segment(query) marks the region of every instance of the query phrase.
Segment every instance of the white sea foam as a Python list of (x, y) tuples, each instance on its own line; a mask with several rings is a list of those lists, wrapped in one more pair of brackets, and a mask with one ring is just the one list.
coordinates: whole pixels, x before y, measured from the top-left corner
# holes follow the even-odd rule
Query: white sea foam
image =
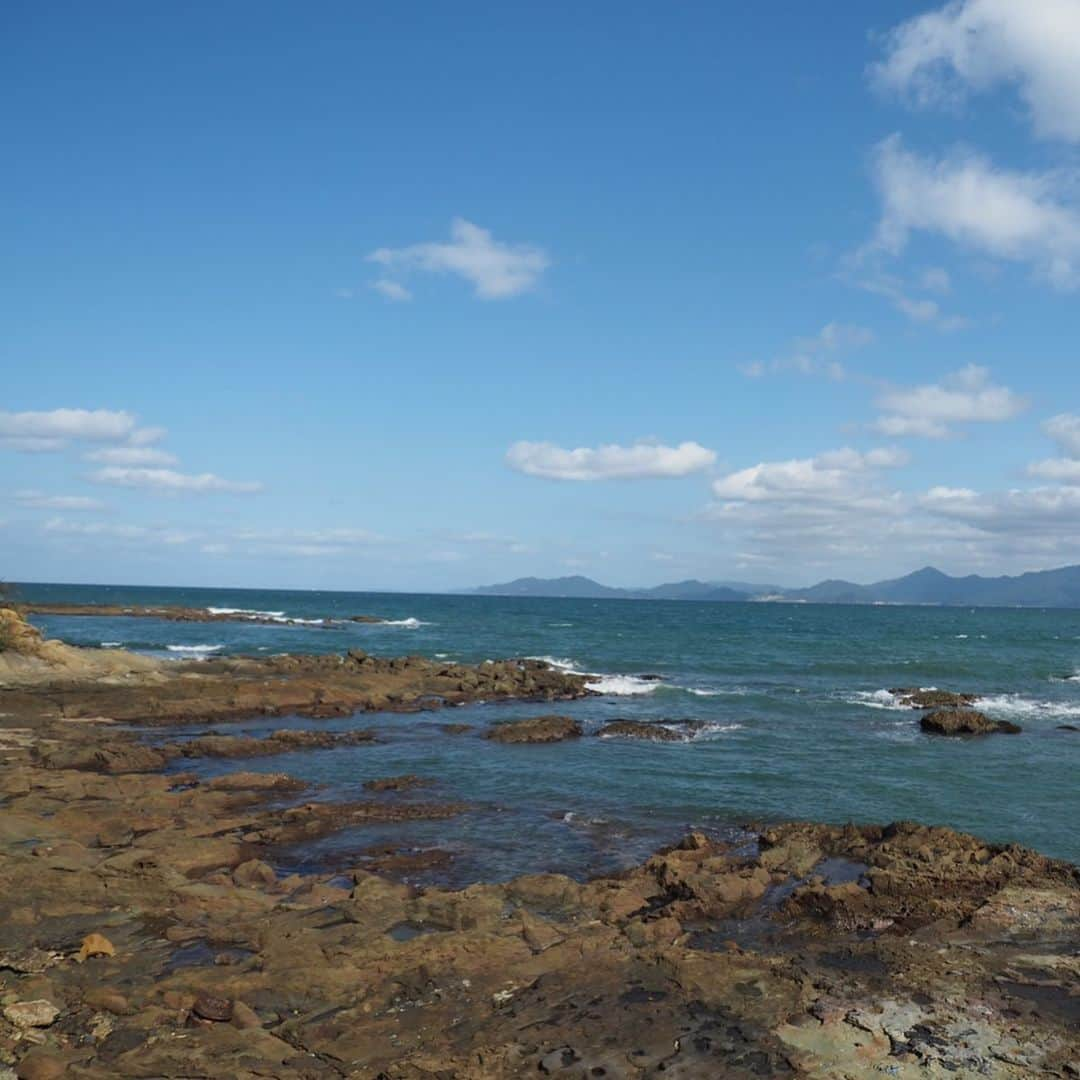
[(709, 741), (717, 737), (743, 728), (742, 723), (707, 723), (690, 733), (690, 741)]
[(1022, 719), (1036, 720), (1041, 719), (1059, 719), (1080, 717), (1080, 702), (1042, 701), (1027, 698), (1019, 694), (1001, 694), (979, 697), (975, 703), (975, 707), (993, 718)]
[(864, 691), (855, 691), (845, 699), (850, 703), (878, 709), (910, 711), (910, 706), (901, 703), (899, 698), (891, 692), (885, 689), (880, 689), (872, 692)]
[(745, 696), (751, 692), (748, 688), (739, 686), (728, 687), (724, 688), (709, 688), (687, 687), (676, 686), (673, 688), (684, 690), (689, 693), (701, 697), (730, 696)]
[(186, 654), (201, 655), (209, 654), (217, 651), (225, 646), (222, 644), (199, 644), (195, 645), (167, 645), (166, 650), (170, 652)]
[(423, 626), (431, 625), (431, 623), (420, 620), (413, 617), (397, 620), (381, 620), (377, 625), (401, 627), (407, 629), (417, 629)]
[(648, 694), (654, 692), (661, 684), (654, 680), (646, 680), (634, 676), (593, 674), (589, 674), (591, 681), (586, 683), (586, 688), (598, 693), (622, 696), (630, 696)]
[(223, 607), (206, 607), (208, 613), (216, 615), (236, 615), (245, 618), (271, 618), (276, 619), (285, 617), (284, 611), (267, 611), (252, 609), (233, 608)]
[(578, 670), (578, 665), (574, 660), (567, 658), (561, 658), (545, 655), (527, 656), (526, 659), (534, 660), (543, 662), (556, 669), (571, 674), (587, 674)]
[(118, 648), (122, 647), (123, 642), (111, 641), (104, 641), (100, 643), (102, 648)]
[(547, 663), (550, 667), (567, 674), (579, 675), (591, 680), (585, 683), (587, 689), (598, 693), (619, 696), (632, 696), (652, 693), (664, 684), (657, 679), (645, 679), (635, 676), (582, 671), (574, 660), (544, 655), (525, 657)]

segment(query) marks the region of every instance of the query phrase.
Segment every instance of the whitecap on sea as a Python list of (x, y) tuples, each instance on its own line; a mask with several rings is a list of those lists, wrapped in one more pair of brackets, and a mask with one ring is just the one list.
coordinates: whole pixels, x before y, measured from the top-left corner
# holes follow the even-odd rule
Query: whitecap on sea
[(995, 719), (1020, 720), (1024, 719), (1035, 720), (1041, 719), (1056, 720), (1075, 718), (1080, 717), (1080, 702), (1042, 701), (1031, 699), (1018, 694), (1000, 694), (981, 697), (976, 700), (974, 707)]
[(166, 645), (165, 647), (168, 652), (185, 654), (202, 655), (213, 653), (223, 648), (224, 644), (198, 644), (196, 645)]

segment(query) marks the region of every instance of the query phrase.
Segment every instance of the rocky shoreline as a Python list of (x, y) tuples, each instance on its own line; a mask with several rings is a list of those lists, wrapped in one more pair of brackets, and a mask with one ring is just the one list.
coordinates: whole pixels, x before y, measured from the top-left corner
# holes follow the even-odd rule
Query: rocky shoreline
[[(79, 650), (41, 640), (24, 622), (0, 612), (0, 881), (0, 1075), (29, 1080), (126, 1077), (355, 1078), (646, 1077), (986, 1077), (1080, 1077), (1080, 872), (1019, 846), (991, 845), (950, 830), (911, 824), (837, 827), (795, 823), (753, 828), (739, 844), (696, 833), (621, 875), (584, 882), (549, 873), (457, 890), (412, 887), (399, 876), (424, 852), (369, 851), (346, 873), (283, 874), (281, 852), (366, 823), (449, 818), (469, 808), (437, 799), (416, 776), (386, 777), (349, 802), (331, 802), (284, 773), (225, 773), (210, 779), (172, 769), (200, 756), (247, 757), (375, 739), (379, 731), (279, 730), (264, 738), (225, 734), (146, 740), (142, 727), (254, 715), (428, 709), (466, 700), (558, 700), (586, 694), (582, 679), (523, 662), (448, 668), (419, 658), (297, 657), (167, 664), (108, 650)], [(549, 715), (502, 725), (501, 742), (527, 743), (578, 736), (568, 718)]]
[(129, 617), (161, 619), (167, 621), (204, 623), (227, 622), (244, 622), (262, 625), (325, 627), (343, 626), (351, 622), (377, 624), (385, 621), (377, 616), (364, 614), (338, 618), (297, 618), (254, 611), (234, 610), (215, 610), (174, 605), (132, 605), (59, 602), (24, 602), (12, 606), (20, 615), (52, 615), (72, 617)]

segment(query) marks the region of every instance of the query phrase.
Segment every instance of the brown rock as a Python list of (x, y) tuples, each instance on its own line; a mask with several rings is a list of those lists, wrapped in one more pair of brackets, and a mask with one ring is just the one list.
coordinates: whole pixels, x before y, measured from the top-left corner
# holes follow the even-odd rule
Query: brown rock
[(975, 710), (965, 709), (942, 709), (929, 713), (921, 718), (920, 725), (923, 731), (928, 733), (947, 736), (970, 735), (980, 735), (994, 733), (1018, 733), (1022, 731), (1021, 726), (1005, 721), (995, 721)]
[(232, 1004), (232, 1016), (231, 1021), (234, 1026), (241, 1029), (254, 1029), (262, 1027), (262, 1022), (256, 1012), (243, 1001), (237, 1000)]
[(104, 956), (109, 957), (115, 956), (116, 950), (113, 944), (105, 937), (98, 933), (91, 933), (84, 938), (77, 957), (80, 963), (92, 957)]
[(8, 1005), (3, 1010), (3, 1016), (10, 1023), (19, 1028), (40, 1028), (50, 1026), (60, 1014), (60, 1009), (49, 1001), (42, 999), (37, 1000), (21, 1001)]
[(232, 872), (232, 879), (237, 885), (246, 886), (271, 886), (277, 884), (277, 875), (273, 868), (267, 863), (257, 859), (253, 859), (242, 863)]
[(132, 1011), (126, 997), (118, 991), (109, 987), (95, 987), (88, 990), (83, 997), (84, 1002), (91, 1007), (109, 1012), (115, 1015), (127, 1015)]
[(44, 1048), (34, 1048), (17, 1065), (15, 1073), (19, 1080), (58, 1080), (67, 1074), (67, 1065), (65, 1061), (54, 1053)]
[(598, 733), (599, 737), (606, 738), (618, 737), (642, 739), (652, 741), (683, 741), (683, 737), (677, 732), (659, 723), (638, 721), (621, 719), (613, 721), (605, 725)]
[(197, 996), (191, 1008), (193, 1014), (201, 1019), (218, 1022), (229, 1022), (233, 1016), (233, 1002), (227, 999), (205, 994)]
[(547, 743), (580, 737), (583, 733), (581, 726), (576, 720), (566, 716), (548, 715), (524, 720), (507, 722), (496, 725), (486, 732), (485, 737), (490, 740), (506, 744)]
[(929, 689), (913, 688), (895, 688), (889, 691), (899, 699), (899, 703), (915, 708), (926, 709), (961, 708), (972, 704), (978, 699), (976, 694)]
[(364, 782), (363, 787), (368, 790), (377, 792), (403, 790), (414, 787), (430, 785), (433, 781), (411, 774), (375, 779)]

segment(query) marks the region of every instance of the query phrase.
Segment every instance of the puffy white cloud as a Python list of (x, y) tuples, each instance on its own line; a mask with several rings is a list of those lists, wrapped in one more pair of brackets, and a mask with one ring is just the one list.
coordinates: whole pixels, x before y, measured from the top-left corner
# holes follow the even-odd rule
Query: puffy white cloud
[(969, 365), (938, 383), (904, 388), (889, 388), (878, 397), (877, 404), (884, 414), (871, 425), (882, 434), (894, 437), (909, 435), (930, 438), (945, 438), (952, 433), (951, 425), (958, 423), (1003, 421), (1013, 418), (1026, 407), (1027, 401), (1006, 387), (991, 384), (987, 369), (977, 365)]
[(579, 481), (683, 476), (705, 469), (716, 462), (716, 453), (691, 440), (672, 447), (649, 441), (640, 441), (631, 446), (607, 445), (591, 448), (566, 449), (547, 442), (518, 441), (509, 448), (505, 460), (511, 468), (529, 475), (551, 479)]
[(936, 10), (912, 18), (892, 30), (885, 39), (885, 58), (870, 69), (877, 86), (900, 94), (921, 105), (950, 104), (962, 99), (969, 91), (985, 91), (1004, 83), (1015, 84), (1028, 107), (1038, 135), (1072, 141), (1080, 140), (1080, 5), (1074, 0), (955, 0)]
[(921, 504), (936, 515), (964, 523), (983, 533), (1023, 535), (1033, 533), (1054, 535), (1064, 548), (1075, 547), (1076, 528), (1080, 521), (1080, 487), (1048, 485), (1025, 489), (1014, 489), (1003, 492), (983, 494), (964, 489), (957, 490), (934, 488), (921, 500)]
[(1054, 173), (1024, 173), (999, 169), (975, 152), (958, 150), (936, 161), (905, 149), (898, 134), (877, 145), (873, 157), (873, 174), (882, 202), (882, 214), (872, 248), (899, 255), (913, 231), (937, 233), (979, 254), (1031, 264), (1039, 274), (1061, 289), (1075, 288), (1080, 282), (1080, 210), (1065, 198), (1062, 176)]
[(33, 509), (44, 509), (78, 511), (101, 510), (104, 505), (100, 500), (85, 496), (63, 495), (49, 495), (38, 491), (24, 490), (16, 493), (14, 497), (15, 502), (21, 506)]
[(224, 479), (212, 473), (188, 474), (165, 468), (107, 466), (92, 473), (90, 479), (96, 483), (147, 490), (163, 493), (203, 493), (216, 492), (253, 493), (262, 490), (262, 485), (255, 482), (237, 482)]
[[(471, 283), (477, 296), (483, 299), (501, 299), (515, 296), (532, 289), (550, 264), (548, 256), (541, 249), (523, 245), (509, 245), (494, 239), (491, 232), (464, 219), (458, 218), (451, 223), (451, 238), (449, 243), (421, 243), (401, 248), (381, 248), (366, 256), (368, 260), (393, 272), (422, 272), (457, 275)], [(392, 279), (382, 279), (385, 285), (380, 290), (387, 296), (387, 286), (394, 286), (403, 293), (409, 291)], [(395, 295), (390, 299), (406, 299), (406, 295)]]
[(877, 470), (897, 467), (908, 462), (907, 454), (896, 448), (879, 448), (864, 452), (845, 448), (820, 454), (815, 457), (774, 462), (763, 462), (716, 479), (712, 486), (713, 496), (727, 503), (797, 502), (846, 503), (865, 499), (873, 482), (873, 473)]
[(84, 456), (85, 460), (102, 464), (129, 466), (172, 466), (178, 462), (176, 456), (166, 451), (145, 445), (128, 445), (130, 446), (108, 447), (88, 452)]
[(1028, 471), (1031, 475), (1064, 483), (1073, 483), (1080, 484), (1080, 460), (1072, 458), (1055, 458), (1042, 460), (1029, 465)]

